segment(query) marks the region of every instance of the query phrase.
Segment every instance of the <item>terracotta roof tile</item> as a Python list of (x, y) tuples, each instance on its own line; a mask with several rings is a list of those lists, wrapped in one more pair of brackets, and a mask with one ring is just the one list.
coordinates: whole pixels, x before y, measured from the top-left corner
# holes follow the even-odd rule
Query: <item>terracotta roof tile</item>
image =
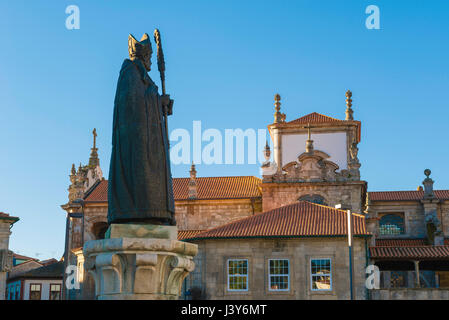
[(324, 123), (341, 122), (345, 122), (342, 120), (334, 118), (315, 112), (309, 114), (294, 120), (287, 122), (289, 124), (304, 124), (306, 125), (310, 123), (311, 124)]
[(375, 244), (376, 242), (376, 246), (382, 247), (383, 246), (393, 246), (391, 247), (398, 246), (402, 246), (400, 247), (409, 246), (424, 246), (428, 243), (426, 243), (426, 239), (376, 239)]
[[(420, 238), (422, 239), (376, 239), (375, 244), (376, 242), (376, 246), (380, 247), (385, 246), (397, 247), (418, 246), (426, 246), (427, 244), (426, 239)], [(444, 245), (449, 245), (449, 238), (445, 238), (447, 239), (444, 239)]]
[(14, 253), (13, 256), (13, 258), (20, 260), (31, 260), (38, 261), (38, 259), (22, 255)]
[(178, 235), (177, 237), (179, 241), (186, 240), (184, 239), (192, 238), (198, 234), (204, 231), (205, 230), (178, 230)]
[(440, 259), (449, 259), (449, 246), (401, 246), (395, 247), (385, 246), (381, 247), (377, 246), (375, 247), (370, 247), (369, 249), (371, 258), (374, 259)]
[[(287, 125), (291, 124), (300, 125), (305, 125), (309, 124), (313, 125), (320, 124), (345, 124), (349, 122), (345, 120), (342, 120), (331, 117), (315, 112), (314, 112), (304, 116), (288, 122), (286, 122)], [(357, 141), (360, 142), (361, 140), (361, 122), (359, 121), (355, 121), (353, 120), (352, 122), (356, 123), (357, 129)]]
[[(422, 199), (424, 195), (424, 191), (420, 191), (414, 190), (416, 191), (387, 191), (373, 192), (369, 192), (369, 196), (371, 201), (418, 201)], [(435, 190), (434, 192), (436, 197), (441, 200), (449, 200), (449, 190)]]
[(87, 202), (107, 202), (108, 198), (108, 180), (102, 180), (88, 192), (84, 199)]
[(4, 212), (0, 212), (0, 218), (10, 220), (8, 219), (18, 221), (19, 219), (18, 217), (10, 216), (9, 214)]
[[(198, 194), (197, 199), (224, 199), (247, 198), (261, 197), (261, 193), (258, 186), (261, 184), (261, 179), (253, 176), (228, 176), (226, 177), (202, 177), (196, 178), (197, 184), (197, 192)], [(188, 199), (188, 186), (190, 178), (173, 178), (173, 187), (175, 200), (181, 200)]]
[[(261, 179), (251, 176), (231, 176), (227, 177), (200, 177), (196, 178), (198, 191), (197, 199), (227, 199), (248, 198), (261, 197), (261, 193), (259, 187)], [(108, 184), (108, 180), (101, 180), (85, 197), (85, 202), (107, 202)], [(173, 187), (175, 200), (188, 200), (188, 186), (190, 178), (173, 178)]]
[[(347, 234), (347, 222), (346, 211), (340, 210), (330, 207), (319, 205), (304, 201), (299, 202), (249, 217), (200, 233), (189, 239), (226, 238), (278, 237), (292, 237), (343, 236)], [(369, 235), (366, 229), (364, 216), (353, 214), (354, 230), (354, 235)]]

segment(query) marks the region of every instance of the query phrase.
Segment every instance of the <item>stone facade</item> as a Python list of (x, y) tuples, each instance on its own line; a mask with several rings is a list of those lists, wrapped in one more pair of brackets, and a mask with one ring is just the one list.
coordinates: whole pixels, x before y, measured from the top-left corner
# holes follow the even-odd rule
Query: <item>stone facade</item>
[(227, 223), (259, 213), (262, 211), (261, 199), (234, 199), (212, 200), (201, 200), (197, 199), (176, 201), (175, 205), (177, 225), (180, 230), (204, 230), (220, 226)]
[[(378, 234), (376, 237), (380, 239), (385, 238), (426, 238), (425, 214), (423, 204), (419, 201), (371, 201), (370, 208), (372, 212), (372, 216), (375, 218), (375, 228), (379, 230), (379, 219), (383, 214), (394, 213), (404, 214), (405, 233), (401, 235), (384, 235)], [(449, 234), (449, 201), (445, 200), (441, 200), (436, 207), (437, 217), (441, 222), (443, 233), (447, 235)]]
[[(410, 198), (395, 198), (397, 192), (386, 192), (388, 197), (371, 199), (367, 184), (360, 176), (361, 163), (358, 158), (358, 144), (361, 140), (360, 122), (355, 120), (352, 108), (352, 93), (348, 91), (346, 95), (346, 120), (340, 120), (315, 113), (287, 122), (286, 115), (280, 112), (280, 95), (275, 96), (275, 122), (268, 126), (274, 147), (272, 154), (267, 141), (264, 152), (265, 161), (262, 166), (262, 180), (257, 183), (256, 192), (250, 196), (225, 197), (220, 191), (224, 184), (210, 184), (208, 195), (203, 197), (200, 179), (213, 179), (212, 177), (196, 178), (197, 171), (192, 163), (190, 178), (178, 178), (185, 182), (185, 195), (174, 199), (178, 230), (198, 235), (197, 231), (219, 227), (244, 218), (296, 203), (303, 200), (331, 207), (341, 204), (342, 208), (360, 214), (366, 222), (367, 230), (374, 236), (365, 238), (353, 238), (355, 299), (364, 299), (369, 297), (365, 288), (365, 268), (368, 263), (377, 263), (368, 256), (378, 240), (404, 240), (403, 244), (410, 240), (424, 240), (428, 238), (428, 222), (432, 221), (437, 236), (432, 244), (443, 244), (443, 237), (449, 235), (449, 195), (436, 197), (433, 190), (433, 180), (429, 178), (430, 170), (426, 170), (427, 177), (423, 182), (425, 190), (417, 198), (415, 194)], [(198, 298), (195, 288), (203, 292), (201, 298), (212, 299), (349, 299), (348, 262), (348, 242), (342, 237), (291, 238), (275, 239), (268, 237), (233, 239), (200, 239), (190, 236), (199, 247), (199, 254), (193, 258), (196, 268), (184, 281), (184, 297)], [(75, 252), (69, 261), (80, 264), (86, 259), (80, 247), (87, 241), (102, 239), (107, 225), (107, 198), (105, 192), (94, 201), (86, 201), (86, 196), (108, 183), (102, 179), (98, 161), (89, 161), (89, 166), (81, 166), (77, 172), (73, 166), (69, 191), (69, 203), (62, 207), (68, 212), (81, 212), (84, 219), (71, 219), (69, 231), (69, 248)], [(282, 257), (290, 260), (290, 288), (288, 292), (274, 292), (267, 289), (267, 260), (275, 257)], [(332, 292), (318, 292), (310, 290), (310, 258), (329, 257), (332, 261)], [(249, 265), (249, 290), (244, 292), (230, 292), (227, 288), (226, 260), (234, 258), (248, 259)], [(397, 212), (404, 217), (404, 233), (383, 235), (379, 233), (381, 216)], [(395, 293), (379, 290), (373, 292), (372, 298), (417, 297), (416, 292)], [(94, 289), (94, 274), (84, 271), (84, 285)], [(433, 298), (446, 296), (445, 290), (428, 293)], [(115, 269), (119, 261), (113, 257), (108, 266)], [(436, 270), (441, 277), (449, 278), (444, 270)], [(175, 194), (182, 189), (179, 184), (173, 188)], [(418, 266), (418, 258), (413, 258), (409, 262)], [(90, 156), (95, 160), (98, 155)], [(138, 266), (131, 264), (131, 269)]]
[(263, 212), (271, 210), (279, 207), (297, 202), (301, 197), (311, 195), (318, 195), (324, 198), (325, 204), (332, 207), (338, 204), (343, 204), (347, 205), (355, 212), (362, 212), (362, 205), (366, 190), (366, 182), (362, 181), (353, 181), (355, 182), (327, 183), (323, 182), (319, 183), (277, 183), (265, 182), (261, 183), (262, 193)]
[[(276, 240), (272, 239), (218, 240), (204, 240), (196, 242), (199, 246), (199, 254), (194, 261), (200, 260), (195, 271), (202, 274), (201, 280), (195, 285), (200, 285), (204, 290), (204, 299), (228, 299), (239, 300), (262, 299), (349, 299), (349, 257), (347, 240), (343, 238), (314, 238), (306, 239), (282, 239)], [(248, 259), (249, 275), (249, 287), (247, 291), (232, 292), (227, 289), (227, 275), (226, 264), (228, 259)], [(364, 239), (355, 238), (353, 245), (354, 269), (354, 290), (356, 299), (366, 299), (366, 291), (364, 286), (366, 261), (366, 245)], [(268, 286), (268, 259), (289, 259), (290, 269), (290, 287), (288, 291), (269, 291)], [(311, 291), (310, 259), (331, 258), (332, 291)]]

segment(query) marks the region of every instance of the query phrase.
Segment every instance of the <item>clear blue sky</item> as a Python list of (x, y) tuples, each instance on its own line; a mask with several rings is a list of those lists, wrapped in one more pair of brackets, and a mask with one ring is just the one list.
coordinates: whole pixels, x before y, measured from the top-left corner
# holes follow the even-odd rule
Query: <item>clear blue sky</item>
[[(169, 127), (191, 129), (193, 120), (201, 120), (204, 128), (265, 128), (273, 119), (273, 95), (278, 91), (283, 99), (282, 110), (290, 120), (314, 111), (340, 118), (344, 118), (346, 89), (353, 90), (355, 118), (362, 121), (362, 141), (359, 146), (362, 178), (368, 181), (370, 191), (415, 189), (423, 179), (423, 169), (430, 168), (438, 189), (449, 189), (449, 171), (447, 167), (449, 156), (449, 36), (449, 1), (354, 1), (131, 1), (29, 1), (9, 0), (0, 3), (0, 153), (0, 209), (22, 218), (12, 229), (11, 250), (40, 258), (60, 257), (64, 248), (65, 213), (59, 206), (67, 202), (68, 175), (72, 163), (88, 162), (91, 144), (91, 130), (96, 127), (102, 169), (107, 177), (111, 145), (112, 113), (116, 82), (122, 61), (127, 57), (127, 36), (131, 33), (140, 38), (145, 31), (151, 34), (155, 27), (161, 29), (167, 66), (167, 89), (175, 100), (174, 115), (170, 120)], [(258, 165), (201, 165), (197, 167), (199, 176), (228, 175), (259, 175)], [(65, 7), (77, 4), (81, 12), (81, 30), (65, 29)], [(381, 30), (367, 30), (365, 9), (370, 3), (380, 7)], [(188, 165), (179, 165), (172, 168), (174, 177), (187, 176)], [(157, 69), (149, 74), (158, 81)]]

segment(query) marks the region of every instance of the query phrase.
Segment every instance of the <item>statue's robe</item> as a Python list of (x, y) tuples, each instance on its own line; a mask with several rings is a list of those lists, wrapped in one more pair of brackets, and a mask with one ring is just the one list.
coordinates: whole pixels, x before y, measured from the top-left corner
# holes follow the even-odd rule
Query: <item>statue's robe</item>
[(174, 219), (174, 204), (168, 145), (168, 138), (164, 122), (164, 118), (160, 95), (158, 93), (158, 88), (150, 78), (141, 61), (126, 59), (122, 66), (118, 82), (114, 105), (112, 149), (108, 187), (108, 223), (138, 222), (175, 224)]

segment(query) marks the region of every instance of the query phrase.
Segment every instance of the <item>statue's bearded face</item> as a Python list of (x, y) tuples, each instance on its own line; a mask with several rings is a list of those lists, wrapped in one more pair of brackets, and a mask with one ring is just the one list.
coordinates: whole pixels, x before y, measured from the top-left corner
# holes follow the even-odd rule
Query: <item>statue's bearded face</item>
[(141, 58), (146, 70), (149, 72), (151, 69), (151, 61), (152, 51), (146, 51), (142, 56)]

